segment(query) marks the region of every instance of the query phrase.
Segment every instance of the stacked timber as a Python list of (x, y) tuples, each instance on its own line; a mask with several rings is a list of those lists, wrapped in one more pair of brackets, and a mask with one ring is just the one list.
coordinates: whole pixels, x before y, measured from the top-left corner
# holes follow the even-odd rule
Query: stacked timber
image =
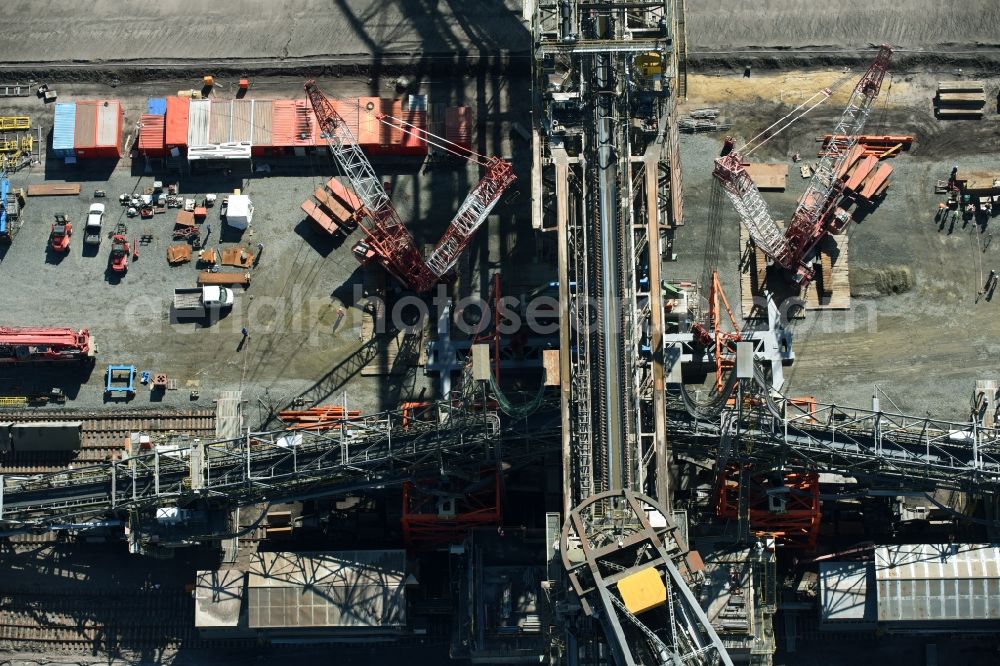
[(935, 105), (936, 115), (940, 118), (981, 118), (985, 112), (986, 100), (985, 86), (983, 81), (949, 81), (939, 82)]
[(829, 297), (833, 295), (832, 280), (833, 269), (831, 255), (825, 251), (821, 251), (820, 256), (820, 264), (819, 266), (817, 284), (820, 295), (824, 297)]
[(356, 228), (364, 209), (360, 200), (354, 191), (334, 177), (329, 180), (324, 186), (317, 187), (313, 194), (313, 199), (307, 200), (301, 204), (301, 208), (309, 218), (328, 234), (333, 236), (339, 233), (348, 234)]
[(861, 151), (852, 151), (849, 155), (839, 174), (843, 184), (843, 189), (846, 194), (851, 195), (863, 202), (870, 203), (884, 194), (890, 184), (890, 179), (893, 169), (888, 163), (880, 162), (877, 156), (872, 155), (861, 157)]

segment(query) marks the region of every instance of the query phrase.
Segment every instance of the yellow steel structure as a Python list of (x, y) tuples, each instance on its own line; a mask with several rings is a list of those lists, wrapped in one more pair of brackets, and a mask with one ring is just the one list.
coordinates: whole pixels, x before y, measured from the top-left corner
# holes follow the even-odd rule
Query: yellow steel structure
[(26, 130), (30, 129), (30, 118), (25, 116), (0, 116), (0, 131), (22, 130)]
[(634, 616), (659, 606), (666, 602), (666, 587), (657, 568), (652, 566), (626, 577), (618, 582), (618, 589), (625, 606)]

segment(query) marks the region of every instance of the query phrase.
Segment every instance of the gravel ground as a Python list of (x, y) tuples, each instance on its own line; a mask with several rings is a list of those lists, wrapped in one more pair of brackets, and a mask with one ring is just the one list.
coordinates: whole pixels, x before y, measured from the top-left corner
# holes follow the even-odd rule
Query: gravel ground
[(725, 0), (702, 0), (687, 3), (687, 22), (689, 43), (691, 52), (785, 47), (792, 48), (822, 47), (853, 50), (887, 42), (895, 46), (910, 49), (927, 49), (940, 48), (969, 49), (981, 46), (1000, 46), (1000, 5), (994, 0), (968, 0), (948, 3), (935, 0), (844, 0), (829, 4), (805, 0), (746, 0), (736, 3)]
[(478, 0), (469, 3), (456, 0), (298, 0), (292, 4), (267, 0), (246, 0), (208, 5), (201, 0), (165, 0), (153, 3), (137, 0), (96, 0), (84, 6), (59, 0), (19, 1), (4, 4), (5, 25), (9, 33), (23, 38), (6, 40), (0, 46), (0, 63), (74, 61), (249, 58), (262, 61), (322, 55), (363, 56), (383, 52), (436, 54), (468, 51), (474, 54), (529, 50), (529, 33), (520, 19), (520, 0)]
[[(121, 281), (107, 275), (110, 243), (106, 237), (95, 257), (83, 251), (82, 225), (94, 188), (108, 191), (108, 229), (123, 215), (116, 195), (149, 186), (155, 178), (125, 158), (116, 165), (83, 162), (70, 168), (55, 160), (12, 176), (15, 188), (44, 180), (81, 182), (81, 196), (29, 198), (25, 212), (26, 222), (9, 249), (0, 250), (0, 279), (8, 286), (3, 298), (3, 325), (88, 327), (100, 344), (100, 360), (90, 375), (62, 368), (0, 368), (0, 394), (17, 396), (26, 390), (63, 386), (76, 408), (103, 404), (104, 366), (108, 363), (134, 364), (139, 371), (165, 372), (177, 380), (179, 390), (166, 392), (164, 404), (188, 404), (190, 390), (199, 389), (202, 401), (214, 399), (219, 391), (242, 388), (255, 409), (257, 396), (275, 404), (304, 393), (312, 401), (340, 401), (346, 391), (349, 405), (367, 410), (386, 408), (429, 385), (420, 369), (387, 380), (361, 376), (357, 362), (362, 316), (354, 301), (365, 275), (349, 249), (361, 235), (358, 231), (340, 245), (321, 238), (303, 218), (298, 205), (335, 171), (331, 159), (320, 155), (272, 162), (272, 173), (245, 181), (221, 176), (180, 178), (181, 191), (189, 194), (226, 193), (241, 185), (256, 204), (253, 228), (242, 241), (253, 248), (260, 241), (266, 246), (248, 291), (237, 293), (237, 304), (229, 315), (209, 326), (170, 320), (172, 289), (195, 284), (197, 271), (193, 263), (170, 268), (165, 257), (175, 210), (149, 221), (127, 221), (131, 236), (149, 231), (155, 236)], [(375, 170), (392, 185), (394, 203), (420, 244), (435, 243), (455, 210), (479, 176), (475, 165), (439, 166), (421, 174), (419, 162), (377, 161)], [(528, 122), (524, 114), (510, 112), (508, 92), (526, 85), (524, 81), (484, 78), (469, 80), (428, 81), (423, 84), (437, 102), (465, 101), (478, 107), (480, 150), (511, 156), (522, 179), (515, 188), (528, 187), (530, 167), (523, 140), (511, 140), (510, 121)], [(500, 257), (523, 257), (533, 251), (525, 191), (512, 204), (500, 206), (468, 253), (476, 278), (463, 281), (463, 292), (476, 291)], [(176, 80), (109, 89), (101, 86), (60, 84), (66, 97), (93, 98), (114, 93), (127, 109), (126, 128), (135, 121), (147, 97), (184, 87)], [(46, 252), (50, 223), (57, 212), (68, 214), (76, 226), (69, 255), (61, 259)], [(51, 111), (32, 98), (0, 103), (0, 113), (28, 113), (49, 132)], [(346, 97), (369, 92), (371, 81), (342, 79), (325, 83), (328, 93)], [(260, 96), (295, 96), (301, 83), (300, 79), (262, 81)], [(219, 246), (222, 226), (216, 207), (205, 222), (213, 226), (208, 245)], [(131, 404), (148, 405), (152, 396), (142, 387)], [(339, 303), (348, 305), (346, 320), (335, 328)], [(251, 331), (248, 344), (240, 346), (243, 325)], [(221, 246), (231, 246), (239, 239), (227, 233)], [(375, 91), (392, 97), (391, 89)]]
[[(886, 111), (880, 103), (867, 128), (875, 133), (916, 134), (912, 151), (892, 160), (895, 173), (887, 197), (873, 213), (851, 227), (850, 261), (853, 285), (863, 273), (899, 267), (911, 270), (916, 284), (906, 293), (875, 298), (854, 297), (852, 311), (810, 314), (795, 326), (796, 363), (786, 371), (787, 395), (814, 395), (819, 401), (868, 407), (875, 382), (907, 413), (966, 419), (975, 379), (997, 378), (1000, 328), (999, 300), (975, 302), (983, 275), (1000, 268), (1000, 245), (992, 243), (982, 251), (998, 220), (984, 220), (981, 236), (973, 224), (940, 227), (934, 220), (940, 195), (932, 193), (935, 179), (946, 178), (953, 164), (972, 169), (995, 169), (998, 157), (995, 135), (996, 115), (980, 121), (944, 122), (932, 118), (933, 77), (913, 76), (906, 95), (893, 95)], [(711, 180), (711, 161), (719, 152), (721, 136), (682, 136), (681, 153), (683, 166), (686, 225), (679, 232), (675, 249), (680, 259), (668, 267), (668, 275), (685, 278), (701, 276)], [(791, 105), (766, 99), (768, 86), (757, 89), (754, 99), (733, 96), (735, 88), (718, 83), (715, 97), (701, 89), (696, 107), (706, 103), (719, 106), (732, 121), (734, 134), (752, 136), (791, 109)], [(834, 126), (841, 104), (832, 102), (785, 131), (752, 157), (757, 160), (782, 161), (797, 151), (808, 157), (816, 148), (815, 138)], [(720, 269), (731, 302), (738, 301), (738, 221), (727, 201)], [(786, 193), (764, 193), (775, 219), (788, 219), (807, 181), (800, 179), (792, 164)]]

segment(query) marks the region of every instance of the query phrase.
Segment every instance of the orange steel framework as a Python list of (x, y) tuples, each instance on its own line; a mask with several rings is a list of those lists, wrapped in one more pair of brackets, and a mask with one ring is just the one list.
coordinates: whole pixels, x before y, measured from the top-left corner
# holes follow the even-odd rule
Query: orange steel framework
[[(813, 472), (791, 472), (783, 474), (783, 484), (777, 485), (769, 482), (768, 476), (763, 474), (751, 474), (749, 465), (729, 464), (722, 472), (719, 484), (716, 489), (715, 508), (716, 515), (721, 518), (734, 520), (739, 518), (741, 483), (749, 483), (747, 509), (750, 528), (758, 535), (770, 534), (785, 547), (815, 551), (821, 519), (818, 474)], [(770, 501), (772, 497), (784, 500), (783, 507), (778, 508), (771, 506)]]
[[(697, 341), (705, 347), (714, 349), (716, 372), (715, 380), (717, 391), (722, 391), (725, 382), (723, 373), (732, 369), (735, 364), (735, 343), (741, 340), (740, 330), (730, 305), (719, 280), (717, 271), (713, 272), (708, 301), (708, 321), (711, 327), (711, 331), (706, 330), (702, 324), (696, 323), (691, 327)], [(723, 308), (731, 326), (731, 331), (723, 331), (722, 326), (722, 316)]]
[[(499, 470), (491, 468), (482, 471), (479, 483), (464, 491), (450, 491), (440, 487), (433, 487), (434, 481), (425, 481), (422, 488), (411, 482), (403, 484), (403, 509), (401, 522), (406, 549), (413, 551), (437, 550), (463, 541), (472, 528), (499, 526), (502, 520), (501, 493), (501, 479)], [(442, 505), (443, 500), (453, 503), (452, 510), (444, 511)]]

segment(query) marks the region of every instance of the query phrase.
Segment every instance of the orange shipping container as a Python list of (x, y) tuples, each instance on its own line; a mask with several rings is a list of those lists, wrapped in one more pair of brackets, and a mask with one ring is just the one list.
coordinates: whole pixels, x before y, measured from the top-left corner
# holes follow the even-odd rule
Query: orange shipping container
[(122, 154), (121, 150), (123, 118), (121, 103), (117, 100), (78, 101), (77, 106), (75, 141), (75, 151), (78, 158), (119, 158)]
[(167, 149), (174, 147), (186, 148), (187, 144), (189, 107), (190, 99), (173, 96), (167, 98), (167, 108), (165, 120), (165, 145)]
[(381, 99), (377, 97), (362, 97), (357, 99), (357, 105), (359, 116), (359, 128), (356, 137), (359, 145), (363, 148), (377, 147), (381, 145), (382, 130), (383, 124), (378, 118), (381, 112)]
[(315, 145), (317, 130), (317, 124), (313, 113), (306, 100), (274, 100), (272, 107), (272, 120), (271, 145), (275, 147), (294, 147)]
[[(351, 99), (347, 100), (333, 100), (334, 108), (341, 117), (352, 136), (357, 140), (359, 133), (359, 123), (360, 111), (356, 99)], [(320, 145), (326, 145), (326, 139), (320, 136)]]
[(143, 114), (140, 120), (140, 130), (138, 144), (138, 149), (141, 154), (153, 157), (162, 157), (165, 153), (165, 116), (157, 114)]
[(395, 100), (387, 114), (392, 116), (388, 145), (384, 147), (383, 152), (401, 155), (427, 155), (427, 115), (425, 111), (404, 110), (402, 100)]

